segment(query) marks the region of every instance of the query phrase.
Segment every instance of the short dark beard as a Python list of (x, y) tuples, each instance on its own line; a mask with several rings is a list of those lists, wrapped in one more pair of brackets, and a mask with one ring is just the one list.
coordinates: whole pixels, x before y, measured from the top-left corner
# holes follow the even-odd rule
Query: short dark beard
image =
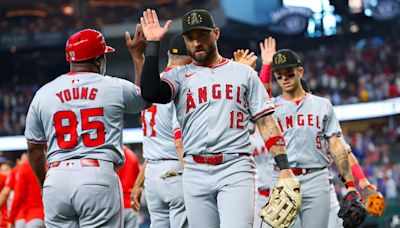
[(216, 44), (214, 43), (212, 43), (209, 48), (210, 49), (206, 50), (205, 49), (206, 53), (203, 57), (197, 57), (195, 54), (196, 49), (194, 52), (192, 52), (188, 51), (189, 56), (197, 62), (200, 63), (206, 63), (210, 61), (213, 55), (216, 51)]

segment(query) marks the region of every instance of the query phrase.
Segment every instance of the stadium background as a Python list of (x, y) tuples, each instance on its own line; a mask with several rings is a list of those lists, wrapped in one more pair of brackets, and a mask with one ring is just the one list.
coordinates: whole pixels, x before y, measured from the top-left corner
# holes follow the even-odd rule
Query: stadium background
[[(143, 10), (149, 7), (157, 9), (162, 19), (173, 19), (171, 32), (163, 44), (162, 52), (165, 53), (169, 37), (180, 30), (180, 18), (186, 11), (196, 8), (204, 8), (211, 11), (222, 31), (219, 47), (222, 55), (230, 58), (237, 48), (247, 48), (259, 54), (258, 42), (269, 36), (277, 38), (278, 48), (292, 48), (301, 54), (305, 64), (305, 78), (309, 83), (313, 93), (329, 98), (335, 106), (345, 135), (368, 177), (386, 197), (388, 206), (384, 216), (379, 219), (369, 217), (363, 227), (400, 227), (400, 202), (398, 193), (400, 181), (400, 84), (400, 29), (400, 0), (348, 0), (344, 1), (324, 0), (163, 0), (42, 0), (35, 1), (17, 0), (1, 0), (0, 5), (0, 161), (10, 160), (14, 163), (26, 146), (22, 136), (26, 113), (33, 95), (40, 86), (69, 70), (65, 57), (64, 47), (67, 37), (82, 28), (94, 28), (100, 30), (105, 36), (108, 44), (116, 48), (118, 52), (108, 55), (107, 74), (126, 78), (133, 80), (133, 65), (125, 46), (123, 35), (125, 31), (134, 32), (134, 28)], [(125, 139), (141, 159), (141, 146), (140, 119), (138, 115), (125, 115)], [(141, 213), (142, 227), (148, 227), (148, 217), (145, 206)], [(166, 54), (159, 65), (164, 67), (166, 63)], [(342, 194), (341, 185), (337, 183), (337, 193)], [(275, 84), (273, 94), (280, 92)], [(262, 63), (259, 57), (258, 69)]]

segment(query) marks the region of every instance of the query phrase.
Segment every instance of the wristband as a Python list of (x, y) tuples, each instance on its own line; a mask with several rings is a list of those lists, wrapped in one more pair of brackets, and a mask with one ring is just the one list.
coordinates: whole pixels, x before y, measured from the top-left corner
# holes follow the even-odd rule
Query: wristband
[(285, 154), (280, 154), (276, 156), (275, 155), (275, 159), (274, 157), (276, 163), (280, 170), (285, 169), (290, 169), (290, 167), (287, 155)]
[(147, 44), (145, 54), (147, 56), (157, 56), (158, 58), (160, 47), (160, 41), (148, 41)]
[(271, 80), (271, 65), (269, 64), (267, 65), (263, 64), (260, 72), (260, 79), (262, 83), (269, 83)]
[(355, 187), (355, 185), (354, 181), (349, 181), (345, 183), (345, 187), (347, 188), (351, 187)]
[(362, 169), (361, 168), (358, 163), (355, 163), (351, 168), (352, 173), (355, 179), (358, 181), (362, 179), (366, 178), (364, 173)]
[(275, 136), (270, 138), (265, 142), (265, 144), (267, 149), (270, 150), (271, 147), (276, 145), (277, 146), (285, 146), (285, 140), (283, 136)]
[(174, 139), (178, 139), (182, 138), (182, 134), (180, 129), (178, 128), (174, 130)]

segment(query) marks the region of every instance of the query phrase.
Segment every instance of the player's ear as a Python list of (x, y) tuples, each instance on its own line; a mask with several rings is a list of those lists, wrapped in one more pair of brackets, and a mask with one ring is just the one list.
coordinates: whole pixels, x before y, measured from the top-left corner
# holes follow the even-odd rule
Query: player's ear
[(298, 67), (298, 71), (301, 79), (301, 77), (303, 77), (304, 72), (304, 68), (302, 67)]
[(214, 33), (215, 39), (217, 42), (220, 36), (220, 29), (218, 27), (216, 28), (212, 31)]

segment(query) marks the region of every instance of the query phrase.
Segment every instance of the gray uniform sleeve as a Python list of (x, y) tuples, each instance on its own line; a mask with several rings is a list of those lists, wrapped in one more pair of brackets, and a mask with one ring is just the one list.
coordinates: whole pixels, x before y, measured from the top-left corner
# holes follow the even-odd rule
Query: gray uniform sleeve
[(254, 121), (261, 117), (265, 115), (272, 114), (275, 110), (273, 102), (271, 101), (269, 96), (262, 84), (255, 71), (250, 68), (249, 67), (248, 80), (248, 89), (247, 102), (249, 110), (251, 115), (252, 121)]
[(180, 84), (177, 73), (179, 68), (181, 67), (174, 67), (173, 69), (167, 72), (164, 72), (161, 78), (161, 81), (163, 81), (167, 83), (171, 88), (172, 94), (171, 100), (175, 100), (174, 99), (178, 92), (180, 87)]
[(46, 144), (47, 142), (46, 136), (45, 133), (41, 119), (39, 116), (38, 108), (38, 94), (36, 94), (31, 103), (28, 112), (26, 119), (25, 134), (24, 132), (26, 140), (29, 142), (37, 144)]
[(117, 79), (119, 80), (122, 87), (123, 98), (123, 102), (126, 108), (125, 112), (135, 114), (140, 112), (140, 111), (145, 109), (151, 106), (151, 104), (147, 102), (142, 98), (140, 88), (133, 84), (133, 83), (123, 79)]
[(333, 107), (331, 103), (328, 103), (328, 112), (326, 121), (325, 126), (325, 136), (328, 138), (335, 135), (337, 136), (341, 136), (341, 128), (338, 120), (334, 111)]
[(172, 124), (174, 132), (176, 131), (174, 130), (180, 129), (180, 126), (178, 120), (177, 121), (176, 110), (175, 106), (172, 102), (171, 104), (172, 116)]

